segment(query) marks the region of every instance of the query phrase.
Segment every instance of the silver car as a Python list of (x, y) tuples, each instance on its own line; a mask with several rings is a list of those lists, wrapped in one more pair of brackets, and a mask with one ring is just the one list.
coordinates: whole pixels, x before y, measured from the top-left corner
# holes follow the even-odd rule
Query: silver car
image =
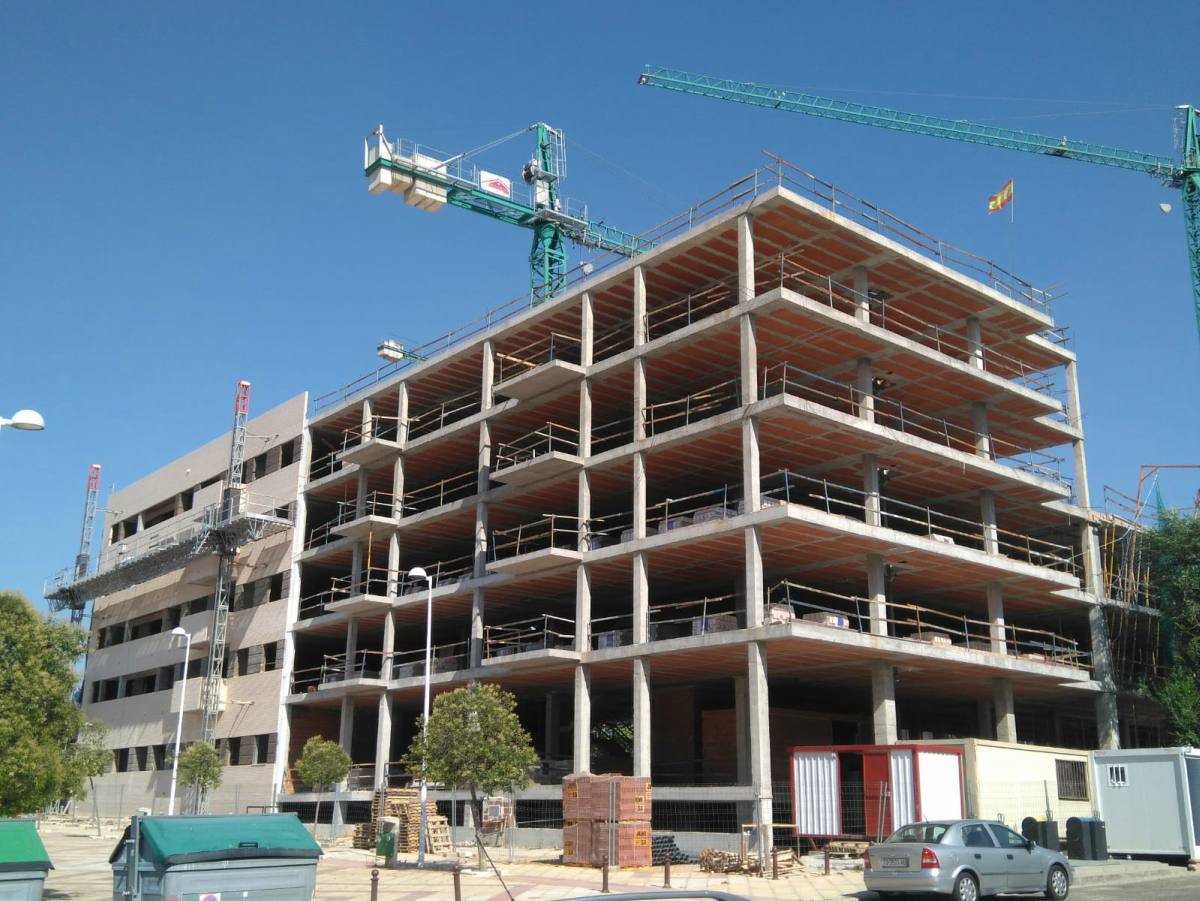
[(1073, 872), (1068, 860), (1056, 850), (1042, 848), (999, 822), (982, 820), (925, 821), (905, 826), (880, 843), (870, 846), (864, 857), (866, 888), (885, 898), (911, 893), (947, 893), (957, 901), (975, 901), (980, 897), (1001, 893), (1042, 892), (1048, 899), (1067, 899)]

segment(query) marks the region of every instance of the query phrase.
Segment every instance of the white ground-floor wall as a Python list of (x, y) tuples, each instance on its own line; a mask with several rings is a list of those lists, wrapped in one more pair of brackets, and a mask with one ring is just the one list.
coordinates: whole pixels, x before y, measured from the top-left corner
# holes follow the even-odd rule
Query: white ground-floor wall
[[(167, 813), (171, 781), (171, 770), (111, 772), (94, 779), (94, 792), (77, 802), (76, 813), (80, 816), (91, 816), (96, 804), (102, 817), (125, 817), (134, 815), (145, 809), (154, 815)], [(214, 814), (246, 813), (248, 808), (272, 805), (274, 801), (272, 784), (273, 764), (225, 766), (221, 786), (210, 792), (209, 811)], [(187, 812), (188, 791), (180, 785), (177, 790), (176, 812)]]

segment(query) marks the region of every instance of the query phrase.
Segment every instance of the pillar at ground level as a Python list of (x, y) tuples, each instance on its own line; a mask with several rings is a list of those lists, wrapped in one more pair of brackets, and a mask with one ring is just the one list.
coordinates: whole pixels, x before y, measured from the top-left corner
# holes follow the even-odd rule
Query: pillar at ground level
[(873, 739), (875, 744), (893, 744), (897, 742), (898, 736), (895, 697), (895, 667), (884, 662), (873, 665), (872, 672)]
[(1012, 686), (1011, 681), (1007, 679), (996, 679), (993, 683), (993, 707), (996, 741), (1016, 744), (1017, 740), (1016, 720)]

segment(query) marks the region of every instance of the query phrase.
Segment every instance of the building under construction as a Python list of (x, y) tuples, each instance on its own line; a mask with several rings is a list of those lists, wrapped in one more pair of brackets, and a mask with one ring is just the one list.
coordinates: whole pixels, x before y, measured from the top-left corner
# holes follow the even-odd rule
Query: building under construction
[[(241, 803), (305, 804), (333, 798), (296, 782), (289, 767), (312, 734), (339, 740), (357, 765), (333, 806), (335, 821), (365, 816), (373, 789), (406, 780), (398, 761), (412, 739), (425, 681), (425, 604), (433, 603), (433, 692), (484, 679), (510, 690), (543, 758), (538, 783), (522, 797), (555, 803), (564, 773), (613, 771), (652, 778), (658, 807), (733, 804), (767, 823), (779, 820), (773, 785), (787, 782), (789, 747), (971, 737), (1085, 748), (1140, 741), (1120, 719), (1105, 613), (1129, 599), (1108, 596), (1097, 520), (1090, 511), (1076, 361), (1039, 290), (780, 160), (643, 237), (642, 251), (573, 272), (556, 296), (531, 305), (527, 296), (310, 405), (294, 400), (250, 424), (250, 433), (277, 436), (248, 451), (241, 481), (269, 487), (279, 529), (240, 545), (217, 736), (229, 763), (252, 768), (220, 789), (224, 801), (239, 784)], [(119, 770), (152, 770), (173, 731), (177, 652), (162, 634), (181, 624), (203, 651), (218, 562), (208, 553), (164, 574), (74, 594), (96, 598), (84, 698), (88, 713), (109, 722)], [(141, 535), (153, 539), (220, 497), (222, 438), (109, 499), (101, 573)]]

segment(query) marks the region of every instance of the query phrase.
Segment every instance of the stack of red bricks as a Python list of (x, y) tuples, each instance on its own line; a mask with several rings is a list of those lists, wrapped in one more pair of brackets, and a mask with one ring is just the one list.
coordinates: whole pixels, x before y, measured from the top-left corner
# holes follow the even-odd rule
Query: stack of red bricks
[(647, 867), (651, 865), (651, 786), (649, 778), (624, 776), (617, 774), (572, 774), (563, 779), (563, 864), (600, 867), (605, 857), (609, 858), (610, 865), (622, 867)]

